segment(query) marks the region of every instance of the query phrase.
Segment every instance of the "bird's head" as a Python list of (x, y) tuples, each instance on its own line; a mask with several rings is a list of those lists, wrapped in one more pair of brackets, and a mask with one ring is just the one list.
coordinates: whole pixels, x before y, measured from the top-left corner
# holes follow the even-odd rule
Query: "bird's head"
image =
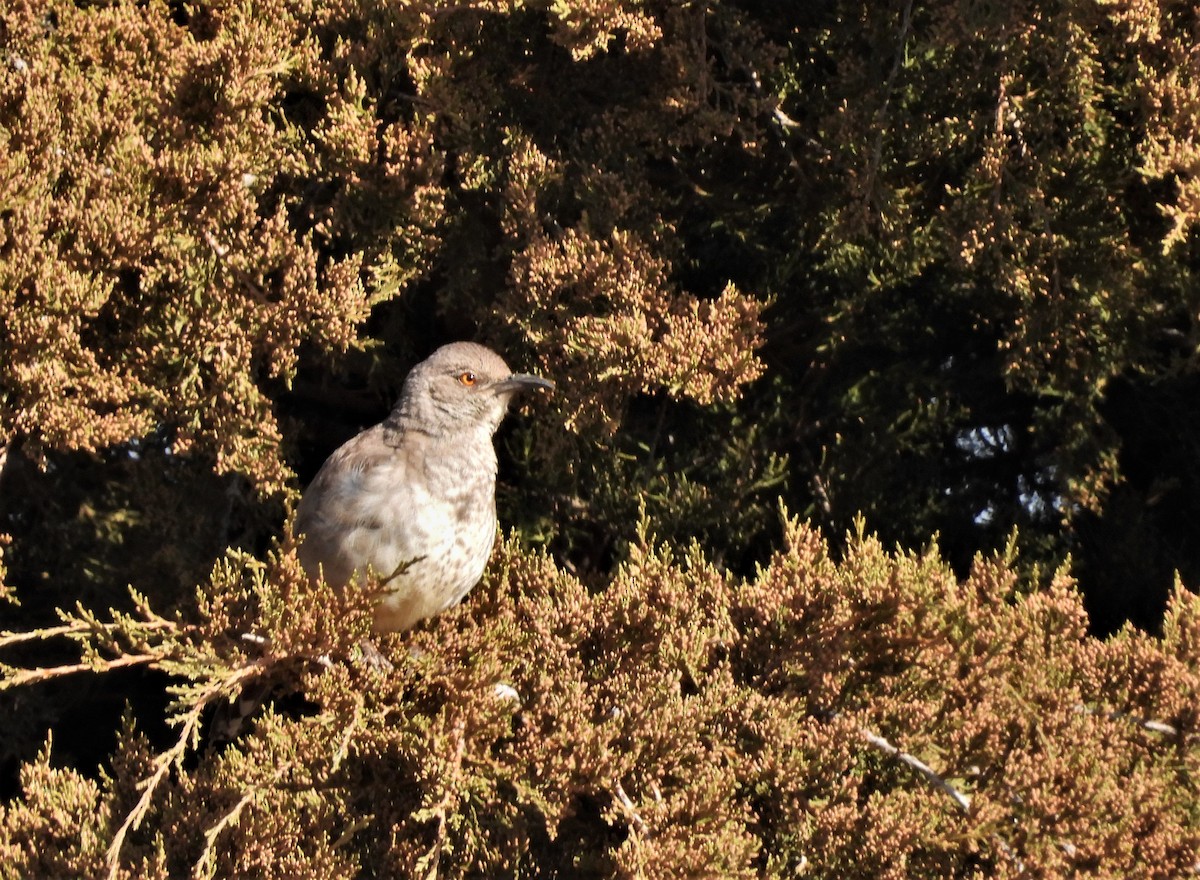
[(531, 374), (513, 373), (499, 355), (484, 346), (469, 342), (457, 342), (443, 346), (413, 368), (405, 382), (397, 412), (403, 417), (416, 419), (429, 429), (444, 432), (481, 425), (486, 426), (489, 436), (499, 427), (514, 394), (527, 390), (552, 390), (554, 382)]

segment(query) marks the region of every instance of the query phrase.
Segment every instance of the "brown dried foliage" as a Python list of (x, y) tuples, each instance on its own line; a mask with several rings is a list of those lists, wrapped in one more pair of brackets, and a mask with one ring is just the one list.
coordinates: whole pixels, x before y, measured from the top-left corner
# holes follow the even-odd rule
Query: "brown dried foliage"
[[(1178, 3), (1108, 3), (1047, 13), (1040, 4), (827, 5), (783, 27), (734, 3), (313, 0), (73, 3), (10, 2), (0, 14), (0, 312), (0, 451), (43, 454), (131, 449), (153, 431), (166, 438), (163, 472), (193, 453), (201, 468), (244, 476), (261, 496), (295, 489), (277, 405), (303, 365), (357, 352), (373, 376), (424, 344), (419, 323), (394, 330), (408, 295), (431, 294), (437, 319), (495, 343), (561, 383), (531, 450), (555, 510), (528, 515), (545, 532), (591, 525), (619, 568), (581, 565), (588, 583), (512, 539), (500, 547), (486, 581), (459, 610), (382, 645), (391, 669), (363, 662), (371, 596), (310, 585), (289, 547), (221, 559), (189, 611), (169, 614), (137, 593), (111, 616), (78, 606), (56, 626), (0, 637), (4, 650), (67, 639), (78, 661), (5, 666), (4, 687), (140, 666), (170, 674), (174, 739), (155, 743), (128, 720), (108, 769), (96, 778), (56, 765), (53, 741), (20, 772), (21, 795), (0, 808), (0, 876), (866, 876), (1180, 876), (1200, 870), (1196, 754), (1200, 602), (1177, 586), (1161, 636), (1130, 631), (1093, 641), (1070, 576), (1021, 580), (1010, 551), (956, 578), (936, 553), (888, 552), (860, 528), (836, 555), (815, 529), (787, 520), (783, 544), (753, 577), (735, 577), (699, 549), (617, 540), (646, 499), (694, 533), (703, 511), (725, 520), (794, 470), (768, 441), (814, 431), (813, 491), (829, 518), (860, 476), (851, 437), (860, 424), (873, 452), (886, 437), (856, 409), (883, 373), (854, 374), (811, 427), (804, 415), (824, 377), (898, 325), (876, 326), (886, 296), (956, 305), (1001, 361), (999, 384), (1054, 403), (1023, 427), (1054, 427), (1063, 511), (1098, 504), (1117, 464), (1095, 408), (1106, 379), (1151, 360), (1137, 346), (1155, 314), (1182, 311), (1197, 212), (1195, 10)], [(659, 430), (620, 435), (648, 398), (696, 419), (670, 470), (657, 464)], [(727, 414), (766, 367), (758, 357), (777, 294), (788, 297), (774, 367), (794, 374), (747, 413)], [(205, 743), (214, 713), (259, 685), (274, 693), (231, 743)], [(1162, 234), (1129, 223), (1134, 177), (1169, 186)], [(908, 425), (954, 408), (917, 387)], [(81, 542), (62, 548), (92, 579), (105, 577)], [(95, 539), (122, 553), (121, 509)], [(184, 542), (189, 507), (153, 534)], [(156, 488), (156, 512), (181, 490), (168, 474)], [(369, 314), (385, 328), (375, 340), (362, 333)]]
[[(138, 649), (190, 683), (176, 691), (180, 748), (156, 756), (138, 733), (127, 729), (110, 777), (98, 784), (52, 766), (50, 749), (23, 772), (24, 799), (0, 812), (0, 853), (13, 876), (182, 876), (562, 876), (864, 876), (1183, 876), (1196, 866), (1196, 710), (1200, 601), (1180, 591), (1162, 639), (1129, 632), (1103, 644), (1086, 637), (1082, 607), (1070, 579), (1060, 573), (1043, 589), (1024, 594), (1005, 559), (980, 560), (965, 582), (952, 577), (935, 552), (887, 554), (875, 539), (856, 534), (839, 562), (814, 530), (788, 520), (784, 546), (755, 577), (743, 582), (710, 565), (695, 548), (679, 556), (644, 542), (601, 593), (591, 593), (547, 560), (505, 541), (484, 584), (458, 609), (404, 637), (388, 637), (381, 646), (395, 668), (385, 670), (357, 659), (369, 622), (369, 594), (355, 589), (344, 595), (307, 585), (288, 551), (263, 564), (243, 557), (220, 564), (204, 594), (200, 620), (147, 629), (151, 612), (91, 627), (99, 670)], [(262, 677), (305, 696), (305, 713), (262, 707), (248, 730), (225, 747), (198, 747), (191, 729), (198, 712)], [(115, 827), (144, 804), (123, 842)]]
[(94, 450), (143, 435), (162, 422), (175, 431), (179, 452), (198, 443), (222, 471), (246, 472), (265, 490), (281, 489), (288, 474), (278, 456), (280, 433), (259, 382), (290, 379), (301, 342), (342, 350), (355, 339), (355, 325), (366, 316), (367, 296), (359, 280), (361, 253), (332, 260), (318, 255), (319, 234), (288, 217), (299, 206), (279, 185), (290, 176), (328, 177), (330, 162), (284, 118), (268, 111), (292, 76), (321, 76), (312, 47), (301, 38), (294, 8), (280, 2), (267, 9), (232, 5), (206, 40), (172, 23), (165, 6), (122, 4), (87, 11), (65, 4), (18, 4), (5, 14), (6, 48), (11, 68), (3, 87), (4, 146), (10, 171), (4, 178), (3, 335), (3, 433), (53, 448)]
[[(5, 439), (22, 438), (32, 448), (100, 450), (165, 426), (181, 454), (194, 448), (214, 458), (217, 472), (242, 472), (264, 493), (283, 489), (290, 472), (279, 456), (280, 436), (269, 391), (292, 380), (302, 344), (337, 353), (352, 346), (370, 305), (396, 295), (423, 278), (441, 241), (446, 189), (438, 180), (448, 156), (485, 173), (497, 159), (517, 170), (530, 161), (528, 139), (516, 134), (501, 158), (481, 153), (478, 135), (496, 109), (486, 104), (488, 75), (465, 81), (461, 71), (475, 63), (467, 34), (491, 14), (515, 14), (510, 6), (414, 4), (405, 9), (278, 0), (270, 3), (229, 2), (196, 9), (186, 27), (174, 21), (166, 4), (117, 3), (102, 10), (18, 3), (3, 19), (10, 70), (0, 94), (1, 135), (8, 160), (0, 197), (5, 206), (0, 284), (4, 322), (1, 427)], [(761, 303), (730, 289), (710, 303), (675, 291), (660, 249), (619, 228), (569, 230), (554, 243), (534, 231), (534, 207), (510, 191), (508, 211), (525, 233), (514, 243), (511, 291), (492, 306), (524, 335), (546, 336), (545, 361), (565, 378), (601, 377), (567, 392), (566, 422), (574, 427), (598, 394), (600, 419), (611, 420), (634, 391), (657, 389), (703, 402), (729, 398), (762, 371), (752, 352), (759, 343)], [(548, 4), (554, 39), (581, 60), (603, 50), (619, 31), (629, 51), (645, 51), (661, 34), (647, 13), (603, 4), (585, 7)], [(409, 76), (411, 109), (397, 118), (365, 77)], [(340, 35), (372, 22), (385, 30), (355, 45)], [(568, 313), (555, 334), (546, 334), (545, 310)]]

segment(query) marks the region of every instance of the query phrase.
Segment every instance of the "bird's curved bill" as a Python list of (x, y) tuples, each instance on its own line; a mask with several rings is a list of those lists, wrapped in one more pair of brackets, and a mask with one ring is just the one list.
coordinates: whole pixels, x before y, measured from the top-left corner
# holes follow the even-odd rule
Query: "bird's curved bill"
[(496, 393), (508, 393), (522, 391), (536, 390), (549, 392), (555, 389), (555, 383), (548, 379), (530, 374), (516, 373), (492, 386)]

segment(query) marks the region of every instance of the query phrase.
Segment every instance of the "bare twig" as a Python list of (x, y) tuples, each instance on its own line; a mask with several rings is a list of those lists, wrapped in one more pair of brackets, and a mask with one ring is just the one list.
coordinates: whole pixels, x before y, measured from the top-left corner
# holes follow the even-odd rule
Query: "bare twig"
[(860, 728), (860, 733), (867, 742), (879, 750), (894, 757), (915, 770), (950, 797), (959, 807), (963, 812), (969, 812), (971, 802), (969, 797), (959, 791), (925, 763), (909, 753), (904, 752), (884, 738), (864, 728)]
[[(901, 750), (886, 739), (864, 728), (860, 728), (859, 732), (868, 743), (879, 750), (895, 758), (917, 771), (936, 787), (952, 799), (963, 813), (969, 813), (971, 800), (969, 796), (959, 791), (939, 774), (918, 758)], [(991, 838), (1001, 852), (1008, 858), (1014, 862), (1019, 872), (1024, 872), (1024, 862), (1012, 847), (1001, 836), (993, 834)]]
[(1094, 715), (1114, 720), (1124, 720), (1129, 721), (1146, 730), (1168, 736), (1177, 738), (1181, 735), (1178, 728), (1170, 724), (1155, 720), (1142, 718), (1123, 711), (1098, 709), (1081, 704), (1076, 704), (1074, 708), (1076, 712)]
[(355, 694), (355, 700), (354, 713), (349, 723), (344, 725), (344, 732), (333, 755), (329, 773), (335, 773), (339, 768), (343, 760), (349, 755), (353, 738), (359, 731), (362, 720), (362, 715), (365, 704), (365, 700), (362, 694)]
[[(120, 653), (120, 649), (113, 650), (120, 655), (112, 659), (93, 658), (75, 663), (51, 667), (20, 668), (0, 666), (0, 691), (83, 672), (105, 672), (120, 668), (148, 664), (162, 659), (161, 654), (148, 649), (140, 653)], [(64, 637), (87, 642), (86, 636), (102, 636), (112, 641), (114, 624), (99, 624), (95, 621), (72, 619), (67, 624), (24, 632), (0, 631), (0, 649), (28, 642)], [(150, 619), (137, 621), (137, 626), (143, 632), (177, 629), (177, 623), (153, 615)]]
[(638, 812), (634, 804), (625, 791), (620, 781), (617, 781), (614, 788), (614, 795), (633, 828), (641, 835), (644, 835), (646, 831), (646, 826), (644, 821)]

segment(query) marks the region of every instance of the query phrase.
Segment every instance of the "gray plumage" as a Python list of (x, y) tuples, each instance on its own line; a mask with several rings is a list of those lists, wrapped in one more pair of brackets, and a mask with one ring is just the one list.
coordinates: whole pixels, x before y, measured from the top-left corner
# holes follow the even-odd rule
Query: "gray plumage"
[(495, 486), (497, 462), (492, 439), (515, 393), (529, 388), (553, 389), (551, 381), (527, 374), (513, 374), (499, 355), (478, 344), (463, 342), (443, 346), (410, 371), (398, 403), (386, 420), (349, 440), (329, 457), (302, 497), (295, 520), (300, 562), (312, 578), (320, 572), (328, 583), (345, 586), (356, 574), (361, 582), (368, 565), (383, 582), (386, 590), (376, 610), (375, 629), (400, 632), (460, 601), (481, 578), (493, 547), (496, 531)]

